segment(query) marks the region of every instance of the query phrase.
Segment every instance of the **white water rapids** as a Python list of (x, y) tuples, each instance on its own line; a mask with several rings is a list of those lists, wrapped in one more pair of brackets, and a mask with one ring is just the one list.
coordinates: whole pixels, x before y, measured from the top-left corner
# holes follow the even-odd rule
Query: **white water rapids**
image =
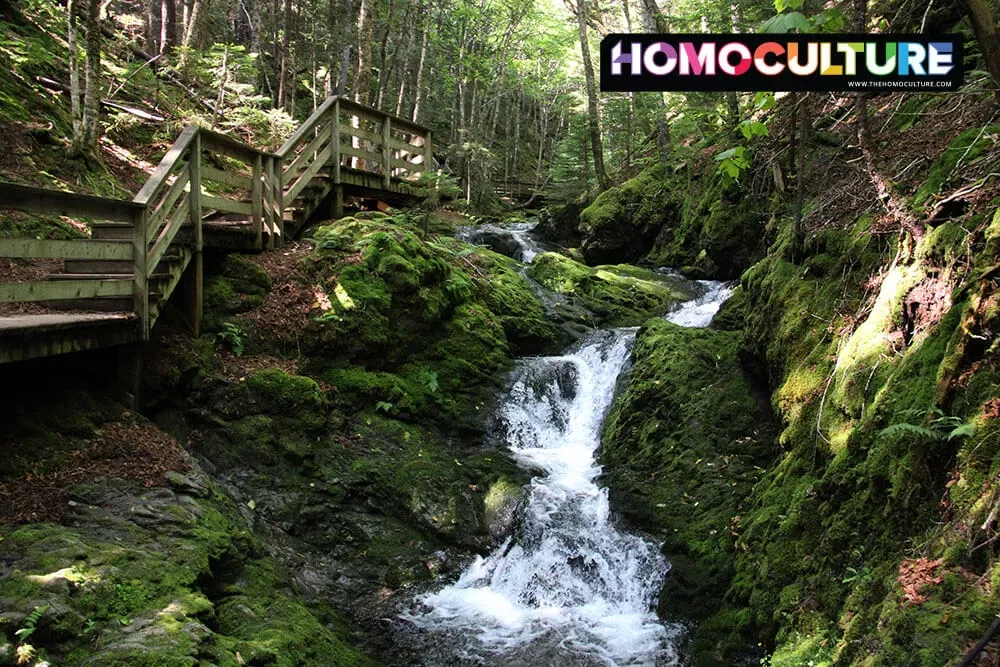
[[(637, 328), (596, 331), (563, 356), (528, 358), (519, 362), (497, 415), (500, 433), (517, 461), (543, 472), (529, 484), (522, 522), (514, 535), (486, 557), (478, 557), (453, 585), (418, 598), (414, 608), (402, 616), (426, 636), (424, 664), (539, 665), (675, 665), (678, 661), (676, 646), (682, 629), (679, 625), (663, 623), (655, 613), (657, 596), (670, 566), (656, 545), (617, 528), (610, 513), (607, 490), (596, 485), (601, 470), (595, 459), (604, 418), (611, 404), (619, 375), (626, 366)], [(703, 295), (676, 308), (666, 318), (683, 326), (706, 326), (730, 290), (719, 282), (701, 281)]]

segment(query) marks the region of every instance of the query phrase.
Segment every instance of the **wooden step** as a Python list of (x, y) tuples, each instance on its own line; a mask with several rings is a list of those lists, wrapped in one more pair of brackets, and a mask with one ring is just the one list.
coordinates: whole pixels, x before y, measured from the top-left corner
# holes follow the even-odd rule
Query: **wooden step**
[(108, 240), (129, 241), (133, 239), (134, 231), (134, 225), (126, 223), (91, 223), (92, 238), (96, 240)]
[[(64, 263), (64, 272), (71, 274), (75, 273), (82, 274), (131, 274), (134, 266), (132, 260), (90, 260), (68, 259)], [(181, 260), (181, 256), (176, 248), (170, 247), (160, 262), (175, 263)]]
[[(54, 273), (47, 276), (47, 280), (132, 280), (134, 273), (67, 273)], [(151, 281), (161, 280), (170, 277), (168, 273), (156, 273), (149, 277)]]

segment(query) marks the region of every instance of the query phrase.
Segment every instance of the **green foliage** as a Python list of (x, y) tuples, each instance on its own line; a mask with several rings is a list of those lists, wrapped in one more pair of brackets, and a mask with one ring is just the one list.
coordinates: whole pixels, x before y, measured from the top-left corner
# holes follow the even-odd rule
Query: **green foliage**
[(216, 335), (216, 340), (226, 346), (238, 357), (242, 356), (245, 349), (243, 338), (243, 331), (236, 323), (230, 322), (226, 322), (221, 325), (221, 329)]
[(941, 409), (933, 408), (929, 410), (908, 410), (901, 414), (905, 416), (916, 416), (932, 414), (937, 416), (929, 420), (926, 426), (904, 422), (893, 424), (879, 431), (879, 437), (887, 437), (899, 434), (914, 434), (930, 441), (949, 441), (959, 438), (965, 438), (975, 435), (977, 428), (976, 424), (966, 422), (959, 417), (945, 415)]
[[(741, 174), (750, 168), (750, 152), (743, 146), (736, 146), (723, 151), (713, 156), (717, 163), (716, 172), (729, 182), (738, 182)], [(741, 124), (740, 129), (745, 135), (751, 134), (756, 130), (751, 126), (745, 126)], [(762, 124), (756, 123), (765, 131)]]

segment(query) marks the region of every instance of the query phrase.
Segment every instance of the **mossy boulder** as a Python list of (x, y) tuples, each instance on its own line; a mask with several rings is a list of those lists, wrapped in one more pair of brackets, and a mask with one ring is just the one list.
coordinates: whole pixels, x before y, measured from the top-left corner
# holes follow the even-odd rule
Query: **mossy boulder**
[[(600, 454), (614, 506), (634, 524), (663, 541), (663, 550), (673, 565), (660, 597), (660, 611), (667, 617), (700, 622), (719, 610), (735, 571), (731, 557), (743, 504), (764, 468), (774, 457), (775, 423), (763, 395), (743, 369), (738, 359), (739, 335), (731, 332), (684, 328), (656, 318), (641, 326), (632, 355), (633, 367), (605, 423)], [(730, 640), (728, 633), (702, 632), (694, 628), (693, 653), (711, 655)], [(743, 651), (746, 643), (737, 631), (734, 650)]]
[(595, 315), (599, 324), (606, 326), (624, 326), (637, 325), (652, 315), (665, 313), (673, 304), (694, 297), (690, 283), (676, 277), (626, 265), (589, 267), (556, 253), (543, 253), (535, 258), (527, 273), (542, 286), (560, 295), (573, 298)]
[[(30, 645), (38, 658), (59, 665), (197, 665), (201, 659), (220, 665), (253, 664), (303, 665), (332, 660), (334, 664), (372, 664), (288, 590), (288, 576), (278, 572), (265, 556), (261, 544), (251, 535), (239, 510), (224, 497), (216, 494), (209, 479), (196, 469), (189, 472), (182, 487), (150, 489), (120, 481), (78, 486), (68, 525), (36, 524), (0, 530), (0, 556), (6, 565), (0, 585), (0, 646)], [(13, 634), (37, 615), (33, 634), (22, 639)]]
[(762, 257), (766, 248), (763, 242), (764, 221), (762, 212), (766, 207), (766, 202), (751, 196), (737, 186), (725, 183), (718, 174), (692, 176), (689, 186), (695, 194), (687, 199), (681, 216), (674, 223), (663, 226), (651, 246), (645, 261), (654, 265), (676, 267), (689, 277), (698, 279), (711, 278), (729, 280), (739, 277), (743, 270)]
[(585, 207), (583, 204), (572, 202), (565, 204), (548, 207), (542, 211), (538, 222), (533, 231), (540, 238), (546, 241), (569, 247), (576, 247), (580, 241), (580, 216)]
[(445, 237), (421, 238), (406, 216), (371, 220), (343, 219), (315, 231), (315, 253), (304, 262), (304, 270), (327, 293), (329, 303), (311, 323), (304, 342), (310, 354), (309, 373), (326, 377), (331, 384), (357, 388), (357, 393), (339, 392), (338, 398), (354, 409), (382, 409), (399, 418), (475, 429), (482, 416), (476, 411), (514, 356), (555, 350), (567, 339), (562, 330), (548, 320), (543, 307), (510, 258)]
[(272, 284), (268, 275), (259, 267), (237, 253), (224, 255), (216, 271), (209, 270), (210, 276), (206, 279), (204, 289), (205, 331), (218, 331), (229, 316), (247, 311), (261, 305)]
[(647, 169), (619, 186), (601, 193), (593, 203), (581, 212), (579, 229), (582, 236), (581, 250), (588, 263), (595, 264), (630, 262), (636, 261), (648, 253), (654, 240), (665, 225), (675, 225), (681, 219), (684, 199), (684, 181), (662, 164)]

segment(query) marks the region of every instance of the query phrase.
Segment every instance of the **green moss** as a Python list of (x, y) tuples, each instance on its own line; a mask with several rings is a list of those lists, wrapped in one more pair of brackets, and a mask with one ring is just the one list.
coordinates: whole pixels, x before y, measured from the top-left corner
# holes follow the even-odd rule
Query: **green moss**
[(581, 212), (579, 229), (583, 237), (582, 252), (589, 263), (635, 261), (647, 252), (650, 244), (664, 225), (671, 225), (680, 219), (683, 205), (683, 177), (668, 171), (666, 165), (661, 164), (645, 170), (635, 177), (614, 188), (602, 192), (593, 203)]
[(610, 266), (588, 267), (556, 253), (543, 253), (535, 258), (528, 270), (529, 275), (545, 287), (559, 294), (573, 297), (596, 315), (602, 325), (615, 326), (636, 325), (653, 315), (663, 313), (679, 301), (693, 297), (683, 284), (664, 275), (634, 267)]
[(266, 295), (271, 289), (271, 280), (262, 269), (238, 254), (232, 253), (225, 256), (217, 272), (206, 280), (204, 289), (205, 331), (215, 331), (219, 329), (226, 316), (245, 312), (261, 305)]
[[(43, 606), (46, 610), (31, 641), (55, 664), (162, 665), (195, 665), (203, 657), (219, 664), (236, 664), (235, 651), (245, 656), (269, 655), (282, 665), (312, 664), (332, 657), (334, 664), (367, 664), (367, 659), (345, 643), (336, 629), (325, 627), (315, 615), (287, 592), (287, 584), (259, 554), (259, 548), (245, 528), (234, 505), (219, 495), (202, 499), (176, 498), (164, 491), (154, 492), (106, 483), (76, 489), (76, 493), (97, 503), (122, 502), (132, 511), (99, 510), (97, 506), (78, 515), (72, 528), (45, 524), (31, 525), (8, 532), (0, 542), (0, 557), (13, 566), (14, 574), (0, 582), (0, 606), (15, 619)], [(224, 579), (239, 582), (237, 589), (222, 590), (213, 583)]]
[(302, 408), (309, 408), (319, 405), (323, 400), (323, 393), (315, 380), (304, 376), (290, 375), (279, 369), (266, 369), (250, 375), (247, 380), (248, 387), (255, 393), (260, 400), (268, 404), (273, 409), (280, 412), (291, 411)]
[(994, 146), (995, 136), (1000, 130), (1000, 126), (988, 126), (981, 128), (972, 128), (961, 133), (955, 138), (931, 167), (925, 182), (913, 196), (914, 207), (923, 207), (936, 195), (940, 193), (948, 183), (959, 164), (969, 164)]
[[(702, 620), (717, 610), (734, 572), (731, 563), (719, 555), (733, 552), (741, 520), (740, 507), (772, 453), (775, 430), (766, 411), (762, 411), (737, 359), (738, 335), (728, 332), (683, 328), (662, 320), (650, 320), (640, 329), (633, 353), (633, 367), (624, 393), (616, 400), (606, 422), (600, 458), (605, 467), (615, 506), (662, 540), (672, 568), (661, 596), (661, 611), (673, 617)], [(721, 625), (694, 633), (693, 653), (715, 654), (733, 628), (723, 629)]]

